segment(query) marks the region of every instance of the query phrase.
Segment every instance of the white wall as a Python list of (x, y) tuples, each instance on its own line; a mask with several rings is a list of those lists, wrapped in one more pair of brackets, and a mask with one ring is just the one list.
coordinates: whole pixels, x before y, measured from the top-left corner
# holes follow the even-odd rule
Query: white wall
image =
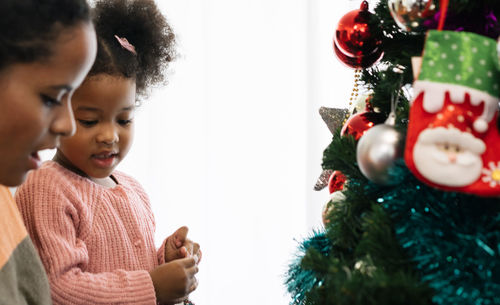
[(141, 108), (137, 122), (137, 135), (133, 149), (121, 168), (135, 175), (144, 185), (151, 197), (158, 224), (157, 242), (181, 225), (189, 225), (191, 237), (201, 243), (204, 255), (199, 274), (200, 286), (191, 298), (198, 304), (244, 305), (265, 304), (288, 304), (289, 300), (283, 282), (283, 275), (296, 249), (298, 239), (305, 237), (312, 227), (320, 227), (321, 210), (328, 197), (326, 192), (314, 192), (312, 188), (321, 170), (322, 151), (330, 142), (330, 134), (318, 113), (319, 106), (346, 107), (353, 83), (352, 71), (339, 63), (331, 49), (332, 38), (338, 19), (353, 7), (341, 1), (269, 0), (169, 0), (159, 2), (177, 34), (182, 57), (175, 63), (168, 87), (160, 91)]
[(322, 150), (329, 144), (331, 136), (318, 113), (319, 106), (346, 107), (353, 83), (353, 71), (341, 65), (332, 52), (332, 37), (339, 17), (358, 6), (360, 2), (321, 0), (157, 0), (177, 34), (181, 57), (174, 65), (169, 84), (165, 89), (157, 90), (152, 98), (144, 103), (137, 116), (135, 142), (129, 155), (119, 168), (139, 179), (149, 193), (157, 221), (157, 244), (181, 225), (189, 225), (192, 239), (201, 243), (203, 254), (199, 276), (200, 286), (192, 295), (193, 302), (203, 305), (288, 304), (283, 275), (296, 249), (297, 241), (308, 235), (311, 229), (321, 227), (321, 210), (328, 198), (327, 190), (315, 193), (312, 189), (321, 169)]

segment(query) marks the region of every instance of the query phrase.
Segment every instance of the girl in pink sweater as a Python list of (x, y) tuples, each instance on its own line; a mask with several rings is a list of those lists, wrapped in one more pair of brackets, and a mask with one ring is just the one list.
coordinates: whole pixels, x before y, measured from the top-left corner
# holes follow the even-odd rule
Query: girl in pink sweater
[(152, 0), (98, 0), (94, 9), (94, 20), (98, 41), (98, 53), (95, 63), (86, 79), (73, 96), (72, 107), (77, 125), (76, 133), (73, 137), (62, 139), (54, 159), (43, 164), (39, 170), (32, 172), (16, 194), (16, 200), (27, 227), (48, 274), (54, 304), (127, 304), (154, 305), (159, 302), (170, 304), (181, 302), (197, 287), (198, 262), (201, 255), (199, 245), (187, 239), (187, 227), (182, 227), (164, 241), (159, 250), (155, 249), (153, 237), (155, 225), (148, 197), (139, 183), (125, 174), (114, 170), (127, 153), (132, 143), (133, 118), (137, 97), (146, 97), (148, 86), (164, 82), (165, 70), (174, 55), (174, 33)]

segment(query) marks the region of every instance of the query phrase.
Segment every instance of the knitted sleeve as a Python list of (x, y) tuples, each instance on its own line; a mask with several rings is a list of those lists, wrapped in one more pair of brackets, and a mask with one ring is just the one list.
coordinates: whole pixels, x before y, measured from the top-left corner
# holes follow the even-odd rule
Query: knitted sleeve
[(25, 184), (19, 188), (16, 194), (16, 200), (48, 274), (54, 304), (147, 304), (156, 305), (156, 299), (153, 284), (148, 272), (143, 270), (135, 271), (115, 270), (111, 272), (93, 273), (86, 271), (89, 257), (85, 243), (82, 238), (91, 227), (85, 228), (85, 222), (89, 222), (89, 214), (84, 205), (77, 203), (83, 199), (77, 196), (73, 185), (65, 181), (63, 177), (54, 177), (54, 172), (39, 170), (30, 174)]

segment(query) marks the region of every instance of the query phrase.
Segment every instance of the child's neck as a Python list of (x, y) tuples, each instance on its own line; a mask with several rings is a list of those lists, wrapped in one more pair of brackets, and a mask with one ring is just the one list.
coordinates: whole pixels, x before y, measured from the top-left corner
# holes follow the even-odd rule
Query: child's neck
[(116, 186), (117, 184), (115, 180), (114, 180), (112, 176), (108, 176), (110, 177), (100, 178), (95, 178), (89, 177), (89, 179), (98, 184), (108, 188), (112, 188)]
[(58, 150), (52, 160), (56, 162), (60, 165), (69, 170), (81, 176), (89, 179), (95, 183), (108, 188), (112, 188), (116, 186), (118, 183), (114, 177), (110, 176), (102, 178), (96, 178), (88, 176), (85, 172), (82, 171), (71, 163), (62, 153)]

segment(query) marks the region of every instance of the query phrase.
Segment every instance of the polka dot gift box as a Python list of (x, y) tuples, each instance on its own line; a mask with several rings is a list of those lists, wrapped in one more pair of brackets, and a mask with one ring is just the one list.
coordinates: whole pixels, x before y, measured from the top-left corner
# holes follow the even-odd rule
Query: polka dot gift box
[(500, 74), (496, 40), (471, 33), (432, 30), (428, 32), (418, 79), (414, 83), (414, 99), (411, 104), (405, 152), (405, 162), (416, 177), (427, 184), (443, 190), (462, 192), (482, 196), (500, 196), (500, 136), (497, 125), (500, 90), (499, 91)]

